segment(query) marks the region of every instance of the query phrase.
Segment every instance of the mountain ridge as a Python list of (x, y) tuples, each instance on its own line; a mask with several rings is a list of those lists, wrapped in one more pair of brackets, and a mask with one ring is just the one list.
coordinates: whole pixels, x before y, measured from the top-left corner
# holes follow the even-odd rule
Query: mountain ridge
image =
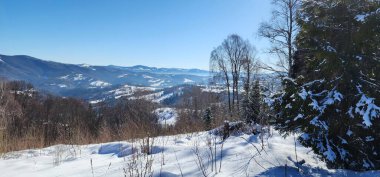
[(142, 65), (128, 66), (117, 66), (113, 65), (103, 66), (99, 66), (84, 64), (69, 64), (45, 60), (26, 55), (0, 55), (0, 76), (10, 80), (23, 80), (32, 83), (36, 88), (64, 96), (71, 90), (75, 90), (79, 89), (84, 90), (88, 89), (93, 91), (96, 89), (107, 90), (107, 88), (113, 89), (127, 85), (134, 86), (149, 87), (157, 89), (165, 88), (185, 84), (205, 84), (208, 80), (208, 71), (199, 69), (164, 68), (151, 67)]

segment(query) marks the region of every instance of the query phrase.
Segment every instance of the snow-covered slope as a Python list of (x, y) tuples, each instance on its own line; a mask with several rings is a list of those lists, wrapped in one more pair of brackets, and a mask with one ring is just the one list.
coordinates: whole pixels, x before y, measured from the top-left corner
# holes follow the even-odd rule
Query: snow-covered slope
[[(203, 176), (199, 166), (198, 156), (202, 158), (206, 169), (206, 173), (210, 176), (226, 176), (230, 177), (251, 176), (268, 176), (273, 177), (286, 176), (335, 176), (358, 177), (367, 177), (380, 176), (380, 171), (362, 172), (355, 172), (344, 170), (328, 170), (323, 162), (322, 162), (313, 154), (311, 150), (297, 145), (298, 159), (299, 161), (303, 160), (307, 161), (301, 166), (301, 173), (297, 172), (294, 161), (295, 161), (294, 145), (293, 136), (283, 140), (276, 131), (265, 143), (265, 151), (258, 152), (261, 148), (259, 136), (242, 134), (228, 138), (224, 143), (222, 152), (223, 158), (220, 158), (220, 150), (222, 144), (220, 138), (205, 132), (200, 133), (188, 134), (155, 138), (152, 150), (152, 155), (133, 155), (133, 152), (139, 153), (140, 142), (118, 142), (77, 146), (59, 145), (41, 149), (34, 149), (8, 153), (2, 156), (0, 162), (1, 176), (7, 177), (9, 176), (16, 177), (20, 176), (39, 177), (52, 177), (65, 176), (72, 177), (76, 176), (101, 177), (117, 177), (124, 176), (124, 171), (128, 172), (125, 176), (129, 176), (128, 169), (133, 163), (132, 159), (145, 161), (145, 157), (152, 161), (152, 166), (153, 176), (162, 176), (166, 177), (179, 176)], [(217, 160), (217, 174), (215, 171), (215, 166), (212, 173), (209, 161), (209, 148), (207, 144), (213, 144), (214, 138), (216, 138)], [(198, 151), (199, 156), (195, 155)], [(222, 162), (220, 169), (220, 161)]]
[(154, 111), (154, 112), (158, 117), (158, 123), (165, 126), (166, 125), (174, 125), (176, 123), (178, 115), (177, 110), (176, 112), (175, 108), (171, 108), (167, 107), (168, 108), (159, 108)]

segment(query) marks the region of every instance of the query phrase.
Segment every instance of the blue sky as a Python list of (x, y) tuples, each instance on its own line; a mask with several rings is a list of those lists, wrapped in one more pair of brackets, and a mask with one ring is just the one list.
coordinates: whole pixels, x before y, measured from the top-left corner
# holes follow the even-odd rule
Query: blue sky
[(268, 42), (264, 39), (257, 37), (257, 30), (260, 23), (270, 18), (270, 0), (0, 0), (0, 53), (9, 55), (24, 54), (47, 60), (78, 64), (85, 63), (95, 65), (111, 65), (129, 66), (139, 64), (160, 67), (171, 67), (208, 69), (209, 57), (211, 50), (220, 44), (227, 35), (235, 33), (250, 41), (257, 47), (260, 58), (265, 61), (269, 58), (262, 51), (268, 47)]

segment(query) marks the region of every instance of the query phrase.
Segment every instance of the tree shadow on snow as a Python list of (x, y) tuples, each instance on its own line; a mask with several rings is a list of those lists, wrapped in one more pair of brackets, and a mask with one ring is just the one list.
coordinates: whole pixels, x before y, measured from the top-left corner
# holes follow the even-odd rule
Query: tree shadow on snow
[(335, 176), (327, 171), (327, 170), (316, 168), (303, 168), (302, 172), (298, 172), (298, 169), (295, 167), (291, 167), (287, 166), (285, 169), (285, 166), (278, 166), (276, 167), (270, 168), (263, 172), (257, 175), (257, 176), (264, 177), (278, 177), (282, 176), (291, 177), (321, 177)]
[(152, 176), (154, 177), (176, 177), (180, 176), (180, 175), (168, 172), (160, 172), (162, 173), (158, 173), (154, 175)]
[(301, 172), (298, 172), (298, 169), (295, 167), (289, 167), (289, 165), (286, 169), (286, 176), (285, 173), (285, 166), (279, 166), (271, 168), (270, 168), (263, 172), (257, 175), (257, 176), (262, 177), (278, 177), (282, 176), (291, 177), (374, 177), (379, 175), (379, 172), (377, 171), (358, 172), (347, 170), (341, 170), (341, 169), (329, 171), (325, 169), (319, 168), (313, 168), (309, 166), (302, 166), (301, 168)]

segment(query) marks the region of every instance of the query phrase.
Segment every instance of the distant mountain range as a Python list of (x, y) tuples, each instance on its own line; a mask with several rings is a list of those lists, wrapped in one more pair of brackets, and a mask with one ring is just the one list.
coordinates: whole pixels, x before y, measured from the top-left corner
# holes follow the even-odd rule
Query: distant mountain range
[(31, 83), (40, 90), (45, 90), (49, 92), (63, 96), (78, 96), (79, 93), (87, 93), (80, 96), (90, 99), (92, 93), (96, 93), (100, 92), (108, 94), (122, 90), (133, 90), (133, 88), (145, 88), (149, 90), (161, 89), (186, 84), (206, 84), (208, 80), (208, 76), (209, 72), (204, 70), (196, 69), (162, 68), (151, 67), (140, 65), (129, 67), (116, 66), (112, 65), (106, 66), (95, 66), (83, 64), (79, 65), (71, 64), (67, 64), (43, 60), (29, 56), (21, 55), (10, 56), (4, 55), (0, 55), (0, 76), (12, 80), (23, 80)]

